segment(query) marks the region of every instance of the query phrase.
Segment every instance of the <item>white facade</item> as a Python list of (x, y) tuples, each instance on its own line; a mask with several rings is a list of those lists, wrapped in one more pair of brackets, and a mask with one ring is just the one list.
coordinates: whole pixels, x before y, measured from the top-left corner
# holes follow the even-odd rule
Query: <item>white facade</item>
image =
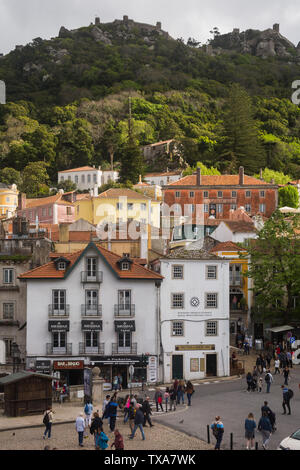
[[(120, 279), (107, 261), (92, 243), (85, 251), (66, 279), (27, 279), (27, 367), (32, 367), (36, 360), (66, 361), (70, 360), (83, 361), (87, 366), (93, 364), (101, 366), (100, 362), (105, 356), (112, 363), (111, 357), (127, 358), (123, 364), (129, 366), (128, 358), (144, 355), (157, 356), (159, 342), (157, 292), (156, 282), (152, 279)], [(60, 349), (56, 346), (53, 350), (54, 333), (49, 330), (51, 321), (69, 321), (69, 329), (66, 333), (65, 343), (71, 345), (71, 351)], [(98, 341), (101, 351), (87, 345), (82, 323), (89, 320), (103, 323), (99, 333)], [(122, 348), (118, 343), (119, 338), (116, 329), (115, 321), (134, 322), (134, 330), (130, 334), (130, 346), (127, 342)], [(101, 273), (101, 282), (82, 282), (82, 273), (87, 272), (88, 258), (96, 258), (96, 270)], [(133, 308), (131, 313), (119, 312), (116, 316), (116, 308), (121, 302), (120, 291), (130, 292), (130, 301), (126, 300)], [(87, 291), (97, 292), (95, 296), (95, 304), (101, 306), (101, 316), (89, 315)], [(62, 305), (66, 307), (60, 313), (66, 311), (67, 315), (59, 315), (58, 306), (53, 307), (55, 291), (64, 291)], [(81, 351), (84, 345), (84, 353)], [(49, 355), (49, 346), (51, 351)]]
[(250, 239), (256, 239), (258, 236), (254, 227), (253, 232), (246, 231), (248, 232), (238, 231), (233, 232), (226, 223), (222, 221), (217, 227), (211, 234), (211, 237), (220, 242), (233, 241), (231, 242), (238, 243), (245, 243)]
[(152, 185), (164, 186), (177, 181), (182, 178), (182, 173), (173, 173), (172, 172), (168, 173), (146, 174), (144, 177), (144, 181), (149, 184)]
[(58, 182), (60, 183), (69, 180), (76, 184), (78, 190), (89, 190), (95, 187), (95, 186), (99, 187), (110, 182), (115, 182), (118, 180), (119, 174), (117, 171), (103, 170), (99, 167), (98, 168), (92, 167), (82, 167), (84, 168), (73, 169), (69, 171), (64, 171), (58, 172)]
[[(186, 380), (201, 379), (211, 375), (220, 376), (226, 376), (230, 375), (229, 353), (229, 260), (215, 259), (170, 259), (171, 256), (160, 260), (160, 274), (164, 276), (163, 287), (161, 291), (161, 336), (164, 366), (163, 380), (168, 383), (175, 378), (182, 378)], [(216, 294), (217, 302), (216, 307), (212, 308), (205, 305), (208, 299), (207, 294)], [(208, 279), (208, 269), (216, 273), (216, 279)], [(181, 308), (174, 306), (174, 300), (179, 306), (181, 293), (183, 296), (183, 304)], [(182, 279), (177, 277), (182, 273)], [(179, 298), (175, 296), (179, 294)]]

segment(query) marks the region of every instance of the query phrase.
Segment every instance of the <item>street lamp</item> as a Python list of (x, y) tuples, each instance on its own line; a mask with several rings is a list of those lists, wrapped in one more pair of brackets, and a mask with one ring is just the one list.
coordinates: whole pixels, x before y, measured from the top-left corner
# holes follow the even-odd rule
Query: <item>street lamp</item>
[(17, 343), (15, 342), (13, 342), (11, 346), (11, 353), (13, 360), (13, 373), (17, 372), (18, 370), (18, 365), (20, 361), (21, 353), (21, 352)]

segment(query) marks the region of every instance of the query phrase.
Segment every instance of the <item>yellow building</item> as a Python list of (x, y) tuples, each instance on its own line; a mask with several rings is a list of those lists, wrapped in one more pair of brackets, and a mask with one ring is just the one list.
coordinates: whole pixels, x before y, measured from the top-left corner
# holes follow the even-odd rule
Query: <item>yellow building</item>
[(18, 192), (17, 187), (15, 184), (11, 185), (7, 185), (2, 183), (0, 183), (0, 218), (4, 218), (11, 217), (14, 215), (18, 205), (18, 196), (19, 190)]
[(136, 221), (146, 225), (151, 225), (155, 227), (160, 227), (160, 202), (154, 200), (147, 196), (127, 188), (122, 189), (116, 188), (111, 188), (97, 196), (90, 194), (85, 194), (77, 195), (75, 216), (76, 220), (80, 219), (84, 219), (94, 225), (101, 224), (105, 222), (114, 224), (129, 223), (132, 221)]

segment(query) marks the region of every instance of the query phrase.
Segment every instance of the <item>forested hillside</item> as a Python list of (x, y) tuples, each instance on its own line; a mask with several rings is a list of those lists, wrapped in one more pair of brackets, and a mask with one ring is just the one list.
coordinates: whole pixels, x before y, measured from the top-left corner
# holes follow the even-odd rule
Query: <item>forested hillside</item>
[[(0, 176), (11, 179), (9, 167), (21, 173), (29, 163), (44, 162), (47, 176), (43, 183), (46, 187), (55, 182), (57, 171), (87, 164), (109, 166), (112, 155), (116, 166), (125, 157), (128, 138), (129, 97), (131, 95), (133, 136), (136, 147), (159, 141), (174, 138), (179, 142), (179, 151), (172, 161), (157, 162), (150, 170), (157, 170), (181, 166), (194, 166), (199, 161), (222, 172), (235, 171), (242, 164), (248, 174), (254, 174), (265, 168), (283, 172), (292, 178), (300, 178), (300, 109), (291, 102), (292, 82), (300, 77), (300, 66), (297, 61), (275, 57), (266, 59), (233, 51), (211, 57), (196, 40), (190, 39), (186, 45), (182, 39), (174, 40), (155, 30), (146, 33), (140, 27), (129, 27), (120, 22), (99, 26), (91, 25), (72, 32), (62, 28), (58, 37), (51, 40), (34, 39), (31, 43), (0, 58), (0, 78), (7, 83), (8, 104), (0, 107)], [(19, 174), (11, 171), (14, 179), (20, 178)]]

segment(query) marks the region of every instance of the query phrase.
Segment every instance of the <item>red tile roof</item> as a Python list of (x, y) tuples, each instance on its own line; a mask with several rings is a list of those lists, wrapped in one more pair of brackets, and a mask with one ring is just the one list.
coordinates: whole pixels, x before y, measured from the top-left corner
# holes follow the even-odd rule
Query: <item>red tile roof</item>
[(99, 169), (97, 168), (96, 168), (89, 166), (83, 166), (85, 167), (81, 167), (73, 169), (65, 170), (57, 172), (60, 173), (67, 173), (71, 172), (88, 171), (94, 171)]
[(151, 173), (147, 173), (144, 177), (144, 178), (148, 177), (155, 177), (172, 176), (181, 175), (182, 173), (182, 171), (180, 170), (176, 171), (163, 172)]
[(100, 194), (99, 194), (98, 198), (108, 198), (106, 199), (114, 198), (125, 197), (133, 199), (144, 199), (142, 200), (148, 199), (152, 199), (146, 196), (145, 196), (140, 193), (135, 191), (128, 188), (111, 188), (106, 191)]
[[(144, 267), (140, 263), (140, 259), (137, 263), (133, 258), (132, 260), (131, 269), (128, 271), (121, 271), (117, 262), (123, 258), (97, 244), (92, 244), (95, 245), (100, 253), (120, 279), (136, 279), (163, 280), (162, 276)], [(65, 258), (70, 261), (70, 263), (66, 271), (58, 271), (55, 266), (54, 259), (48, 263), (20, 275), (20, 279), (65, 279), (76, 262), (85, 250), (81, 250), (71, 254), (55, 254)], [(53, 253), (50, 258), (54, 258), (56, 257)]]
[(242, 248), (236, 244), (231, 241), (226, 241), (228, 242), (221, 242), (219, 243), (214, 247), (210, 250), (211, 252), (230, 251), (247, 251), (246, 249)]
[[(201, 175), (201, 186), (235, 186), (239, 185), (239, 175)], [(188, 175), (175, 182), (169, 183), (167, 187), (178, 186), (197, 186), (197, 175)], [(249, 185), (271, 185), (271, 184), (256, 178), (250, 176), (244, 175), (244, 186)]]

